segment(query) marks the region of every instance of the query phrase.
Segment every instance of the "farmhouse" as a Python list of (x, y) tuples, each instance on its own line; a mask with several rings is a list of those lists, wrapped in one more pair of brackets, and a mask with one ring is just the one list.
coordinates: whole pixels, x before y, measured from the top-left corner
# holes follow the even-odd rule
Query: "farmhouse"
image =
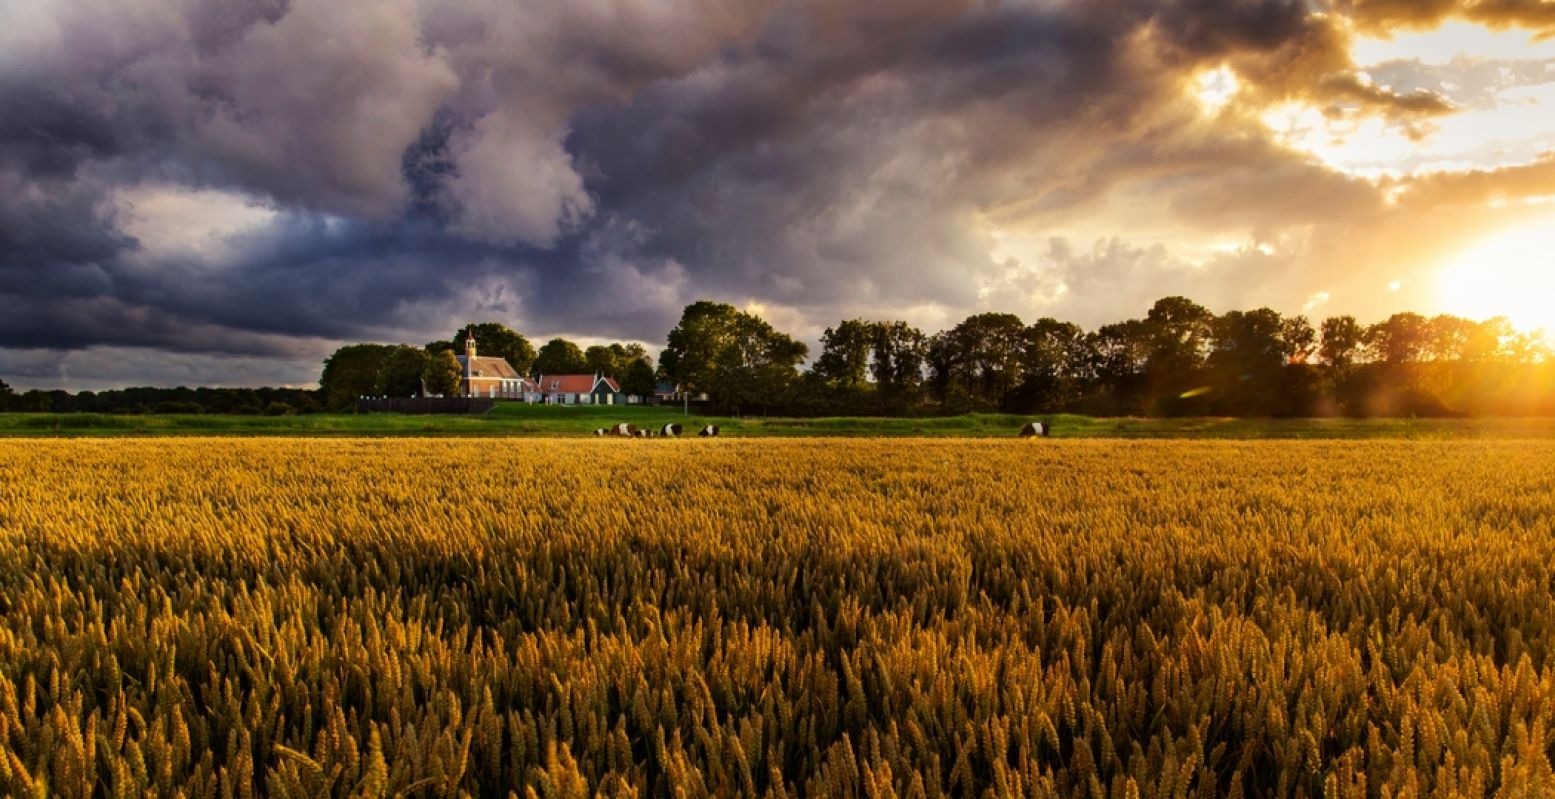
[(596, 373), (589, 374), (541, 375), (534, 381), (535, 387), (532, 394), (525, 396), (526, 401), (548, 404), (575, 405), (606, 405), (627, 404), (628, 398), (613, 379)]
[(472, 331), (467, 334), (464, 355), (456, 356), (461, 370), (461, 394), (466, 397), (501, 398), (523, 399), (535, 390), (533, 382), (523, 377), (503, 358), (477, 355), (475, 338)]

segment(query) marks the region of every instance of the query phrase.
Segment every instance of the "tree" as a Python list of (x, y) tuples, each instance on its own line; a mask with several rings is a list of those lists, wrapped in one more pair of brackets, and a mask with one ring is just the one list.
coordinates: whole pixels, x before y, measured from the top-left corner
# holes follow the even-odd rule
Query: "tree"
[(869, 373), (870, 359), (877, 338), (876, 323), (855, 319), (841, 322), (834, 328), (827, 328), (822, 337), (822, 351), (812, 367), (812, 372), (825, 383), (832, 387), (845, 390), (857, 390), (864, 387)]
[(1432, 361), (1460, 361), (1466, 358), (1470, 342), (1479, 326), (1478, 323), (1456, 316), (1443, 314), (1430, 318), (1426, 325), (1427, 342), (1426, 351)]
[(684, 392), (693, 393), (710, 392), (716, 380), (718, 358), (723, 349), (729, 346), (740, 312), (731, 305), (707, 301), (699, 301), (685, 307), (678, 325), (668, 333), (666, 347), (659, 355), (659, 373), (665, 380), (678, 384)]
[(965, 396), (975, 407), (1005, 406), (1021, 379), (1022, 357), (1026, 329), (1019, 317), (1012, 314), (990, 312), (971, 316), (950, 330), (936, 336), (930, 343), (930, 360), (942, 398)]
[(1083, 330), (1075, 324), (1043, 317), (1026, 329), (1021, 359), (1022, 380), (1016, 392), (1016, 410), (1052, 410), (1073, 399), (1076, 378), (1084, 371), (1085, 337)]
[(1507, 318), (1498, 316), (1474, 324), (1464, 345), (1463, 356), (1465, 360), (1476, 362), (1485, 362), (1506, 360), (1507, 350), (1506, 343), (1513, 340), (1517, 334)]
[(1190, 393), (1203, 385), (1203, 371), (1213, 332), (1214, 315), (1205, 308), (1184, 297), (1170, 296), (1159, 300), (1153, 305), (1144, 321), (1149, 341), (1145, 370), (1152, 403), (1160, 410), (1179, 412), (1186, 409), (1181, 400), (1191, 398)]
[(1097, 410), (1106, 413), (1136, 413), (1142, 410), (1145, 368), (1150, 348), (1150, 330), (1146, 322), (1135, 319), (1103, 326), (1085, 338), (1085, 374), (1099, 393)]
[(623, 392), (629, 395), (650, 396), (654, 394), (656, 387), (654, 369), (650, 362), (645, 357), (632, 360), (626, 367), (620, 378), (620, 386)]
[(1380, 360), (1392, 364), (1415, 362), (1421, 360), (1427, 351), (1429, 339), (1429, 323), (1425, 317), (1415, 312), (1395, 313), (1384, 321), (1370, 326), (1366, 332), (1366, 343), (1375, 351)]
[(1261, 308), (1250, 311), (1230, 311), (1213, 320), (1213, 344), (1207, 364), (1221, 371), (1229, 371), (1236, 377), (1264, 375), (1286, 364), (1292, 354), (1292, 347), (1285, 341), (1285, 322), (1279, 313), (1268, 308)]
[(744, 407), (760, 405), (764, 412), (773, 401), (785, 398), (788, 390), (799, 378), (798, 367), (809, 351), (806, 345), (776, 330), (764, 320), (752, 314), (742, 313), (738, 317), (733, 345), (725, 349), (718, 361), (719, 371), (714, 393), (724, 398), (721, 404), (738, 415)]
[(970, 396), (960, 378), (964, 372), (961, 362), (959, 350), (947, 331), (941, 331), (928, 337), (925, 348), (925, 360), (929, 373), (930, 394), (952, 412), (960, 410), (970, 401)]
[(0, 379), (0, 411), (5, 411), (10, 409), (10, 401), (14, 395), (13, 389), (2, 379)]
[(805, 345), (774, 329), (764, 320), (723, 303), (699, 301), (685, 307), (680, 321), (667, 337), (667, 345), (660, 355), (659, 372), (664, 379), (678, 384), (688, 393), (708, 392), (717, 408), (738, 412), (743, 408), (759, 404), (764, 406), (785, 393), (798, 377), (798, 366), (808, 352)]
[(1211, 397), (1223, 412), (1264, 414), (1272, 412), (1278, 395), (1281, 372), (1290, 360), (1296, 343), (1287, 341), (1287, 324), (1279, 313), (1266, 307), (1249, 311), (1229, 311), (1213, 321), (1213, 348), (1207, 359), (1215, 396)]
[(595, 373), (613, 377), (616, 373), (616, 357), (609, 346), (603, 345), (593, 345), (584, 350), (584, 357), (586, 370)]
[(584, 353), (586, 370), (614, 378), (621, 378), (630, 364), (647, 358), (646, 347), (637, 343), (613, 343), (609, 345), (591, 345)]
[(320, 390), (325, 407), (331, 410), (346, 410), (355, 408), (359, 398), (376, 393), (378, 374), (384, 360), (395, 348), (387, 345), (373, 344), (354, 344), (338, 348), (325, 362), (320, 381)]
[(548, 375), (585, 373), (589, 371), (588, 363), (579, 347), (571, 341), (558, 337), (552, 339), (542, 346), (533, 362), (533, 368), (536, 373)]
[(928, 341), (922, 331), (902, 321), (876, 323), (873, 330), (871, 373), (879, 390), (889, 401), (898, 402), (906, 400), (916, 394), (923, 380), (923, 372), (927, 356)]
[(450, 340), (429, 343), (425, 349), (429, 353), (435, 353), (445, 349), (461, 355), (465, 350), (465, 338), (470, 330), (474, 331), (478, 355), (499, 357), (505, 360), (521, 375), (530, 374), (536, 358), (535, 349), (524, 336), (500, 323), (487, 322), (470, 325), (457, 331)]
[(462, 372), (456, 356), (450, 348), (428, 355), (422, 379), (427, 394), (449, 397), (459, 394), (462, 376)]
[(430, 359), (423, 349), (403, 344), (393, 348), (383, 359), (375, 383), (375, 393), (381, 396), (394, 397), (412, 397), (422, 393), (422, 379), (427, 370)]
[(626, 364), (638, 360), (649, 360), (648, 350), (643, 344), (635, 342), (621, 344), (615, 344), (611, 345), (613, 350), (618, 353), (618, 357)]
[(1303, 364), (1309, 361), (1317, 346), (1317, 334), (1309, 319), (1304, 314), (1283, 319), (1281, 327), (1280, 338), (1288, 362), (1294, 364)]
[(1365, 330), (1352, 315), (1326, 318), (1321, 326), (1321, 339), (1319, 354), (1323, 362), (1333, 367), (1344, 368), (1354, 363), (1365, 341)]

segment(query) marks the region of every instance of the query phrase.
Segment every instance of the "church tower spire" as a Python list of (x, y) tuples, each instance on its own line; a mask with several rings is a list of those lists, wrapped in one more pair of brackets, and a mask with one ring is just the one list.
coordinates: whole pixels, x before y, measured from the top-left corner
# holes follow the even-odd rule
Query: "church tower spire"
[(467, 326), (465, 348), (465, 356), (463, 366), (463, 383), (464, 395), (468, 397), (475, 396), (475, 386), (472, 379), (475, 374), (476, 355), (477, 351), (473, 323)]

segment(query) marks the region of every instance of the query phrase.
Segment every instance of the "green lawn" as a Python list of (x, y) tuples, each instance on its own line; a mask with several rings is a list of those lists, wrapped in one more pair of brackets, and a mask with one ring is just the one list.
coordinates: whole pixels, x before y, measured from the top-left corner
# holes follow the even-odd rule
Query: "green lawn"
[(480, 415), (319, 414), (275, 417), (208, 415), (5, 414), (0, 414), (0, 436), (155, 436), (159, 435), (320, 436), (442, 436), (587, 435), (597, 428), (623, 421), (654, 429), (667, 422), (681, 422), (690, 434), (706, 423), (718, 424), (726, 436), (852, 436), (1011, 437), (1030, 419), (1051, 419), (1055, 437), (1353, 438), (1435, 438), (1454, 437), (1555, 438), (1555, 419), (1298, 419), (1286, 420), (1207, 418), (1163, 419), (985, 414), (920, 418), (732, 418), (682, 414), (675, 408), (606, 406), (562, 407), (500, 403), (491, 412)]

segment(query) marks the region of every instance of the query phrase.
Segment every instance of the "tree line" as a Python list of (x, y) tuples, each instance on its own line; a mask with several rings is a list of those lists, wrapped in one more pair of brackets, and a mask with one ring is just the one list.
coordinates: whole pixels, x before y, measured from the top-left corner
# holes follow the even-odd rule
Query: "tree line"
[(1045, 317), (1028, 324), (1014, 314), (991, 312), (972, 315), (952, 328), (930, 335), (901, 320), (848, 319), (824, 330), (819, 355), (801, 372), (809, 348), (751, 314), (721, 303), (699, 302), (687, 307), (658, 361), (660, 377), (709, 394), (716, 411), (735, 413), (755, 411), (795, 415), (895, 415), (986, 411), (1107, 415), (1360, 416), (1555, 413), (1555, 358), (1544, 338), (1515, 330), (1504, 317), (1478, 322), (1449, 315), (1396, 314), (1366, 326), (1351, 316), (1330, 317), (1315, 326), (1306, 316), (1285, 316), (1269, 308), (1215, 314), (1189, 299), (1175, 296), (1158, 300), (1145, 315), (1087, 331), (1073, 323)]
[(0, 379), (0, 412), (104, 413), (125, 415), (162, 414), (288, 415), (314, 413), (322, 410), (317, 390), (296, 388), (179, 388), (136, 387), (99, 391), (31, 390), (17, 393)]
[(30, 391), (19, 395), (0, 382), (0, 411), (281, 414), (352, 410), (361, 396), (403, 397), (457, 393), (461, 373), (454, 353), (463, 351), (465, 331), (473, 330), (479, 354), (504, 358), (520, 375), (598, 373), (614, 378), (625, 394), (651, 395), (657, 382), (670, 383), (693, 395), (707, 394), (707, 411), (793, 415), (933, 415), (984, 411), (1105, 415), (1360, 416), (1505, 414), (1555, 414), (1555, 355), (1546, 339), (1516, 330), (1503, 318), (1475, 321), (1449, 315), (1396, 314), (1368, 326), (1347, 315), (1313, 321), (1264, 308), (1216, 314), (1188, 298), (1160, 298), (1144, 316), (1085, 330), (1075, 323), (1044, 317), (1029, 324), (1014, 314), (989, 312), (972, 315), (950, 329), (929, 334), (901, 320), (848, 319), (826, 329), (813, 362), (807, 345), (758, 316), (725, 303), (700, 301), (687, 305), (655, 364), (641, 343), (583, 346), (558, 336), (535, 348), (524, 335), (498, 322), (480, 323), (423, 346), (364, 343), (343, 346), (326, 359), (317, 392), (297, 389), (127, 389), (98, 392)]

